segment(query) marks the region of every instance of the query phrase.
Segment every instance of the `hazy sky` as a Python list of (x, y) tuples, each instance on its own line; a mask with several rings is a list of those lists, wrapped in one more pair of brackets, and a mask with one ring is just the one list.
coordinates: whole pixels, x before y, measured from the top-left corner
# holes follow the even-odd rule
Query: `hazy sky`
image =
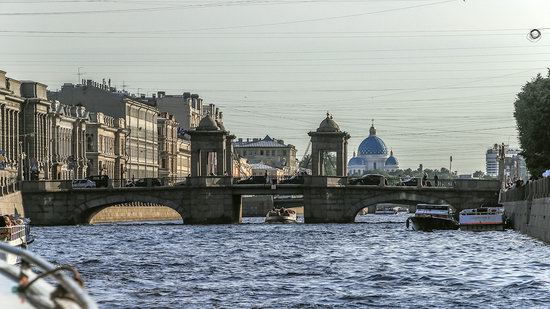
[[(342, 129), (350, 133), (350, 155), (367, 135), (373, 118), (379, 135), (394, 152), (402, 167), (416, 168), (420, 163), (429, 168), (449, 167), (449, 156), (453, 155), (453, 170), (464, 173), (485, 169), (484, 153), (491, 144), (503, 142), (518, 145), (513, 112), (513, 102), (522, 85), (538, 73), (546, 74), (550, 58), (550, 0), (484, 0), (421, 1), (417, 0), (262, 0), (142, 1), (138, 0), (70, 1), (18, 1), (0, 0), (0, 68), (16, 79), (30, 79), (46, 83), (50, 89), (57, 89), (65, 82), (76, 82), (79, 66), (85, 79), (110, 79), (121, 89), (123, 82), (131, 93), (154, 93), (161, 89), (170, 94), (180, 94), (185, 91), (197, 93), (209, 103), (214, 103), (223, 108), (226, 128), (239, 137), (262, 137), (267, 134), (296, 145), (301, 158), (308, 142), (307, 132), (316, 128), (329, 110)], [(544, 28), (539, 42), (528, 41), (527, 34), (531, 28)]]

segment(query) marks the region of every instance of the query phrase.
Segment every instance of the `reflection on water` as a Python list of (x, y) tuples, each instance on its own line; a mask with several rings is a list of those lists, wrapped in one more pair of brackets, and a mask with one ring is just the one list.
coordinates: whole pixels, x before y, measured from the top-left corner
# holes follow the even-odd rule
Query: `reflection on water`
[(364, 307), (368, 306), (391, 307), (460, 307), (464, 308), (509, 307), (550, 307), (550, 247), (513, 231), (480, 233), (455, 231), (417, 232), (406, 230), (404, 224), (407, 214), (358, 216), (357, 220), (365, 224), (263, 224), (263, 218), (245, 218), (242, 225), (187, 226), (174, 223), (120, 224), (86, 226), (34, 228), (37, 239), (31, 249), (54, 262), (74, 264), (81, 272), (89, 289), (102, 308), (179, 308), (196, 307), (235, 308), (250, 307), (273, 308)]

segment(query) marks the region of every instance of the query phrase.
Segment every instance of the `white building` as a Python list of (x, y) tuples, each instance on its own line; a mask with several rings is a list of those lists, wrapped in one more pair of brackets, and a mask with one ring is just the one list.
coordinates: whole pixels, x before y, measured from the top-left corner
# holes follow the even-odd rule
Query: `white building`
[(357, 154), (354, 152), (353, 158), (348, 161), (348, 175), (361, 175), (370, 170), (381, 170), (392, 171), (398, 169), (399, 165), (398, 161), (394, 155), (392, 150), (390, 150), (389, 157), (386, 145), (382, 139), (376, 135), (376, 130), (373, 124), (369, 131), (369, 136), (362, 141), (358, 148)]
[[(521, 149), (517, 148), (513, 148), (508, 145), (504, 145), (505, 149), (505, 175), (510, 178), (515, 179), (524, 179), (524, 180), (528, 178), (528, 173), (524, 159), (521, 155)], [(499, 173), (499, 164), (498, 160), (499, 146), (498, 144), (494, 144), (492, 148), (489, 148), (486, 152), (486, 175), (494, 177), (497, 177)]]

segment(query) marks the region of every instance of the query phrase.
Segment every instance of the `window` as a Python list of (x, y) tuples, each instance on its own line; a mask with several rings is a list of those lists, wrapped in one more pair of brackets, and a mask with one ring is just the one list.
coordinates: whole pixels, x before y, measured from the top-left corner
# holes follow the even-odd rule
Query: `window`
[(264, 155), (264, 151), (262, 150), (260, 150), (260, 155), (263, 156)]

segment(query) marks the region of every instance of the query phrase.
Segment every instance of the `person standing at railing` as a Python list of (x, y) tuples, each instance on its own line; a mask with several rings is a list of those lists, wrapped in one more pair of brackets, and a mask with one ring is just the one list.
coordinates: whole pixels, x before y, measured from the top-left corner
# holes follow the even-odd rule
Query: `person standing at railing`
[(437, 187), (439, 186), (439, 178), (436, 173), (434, 176), (434, 186)]

